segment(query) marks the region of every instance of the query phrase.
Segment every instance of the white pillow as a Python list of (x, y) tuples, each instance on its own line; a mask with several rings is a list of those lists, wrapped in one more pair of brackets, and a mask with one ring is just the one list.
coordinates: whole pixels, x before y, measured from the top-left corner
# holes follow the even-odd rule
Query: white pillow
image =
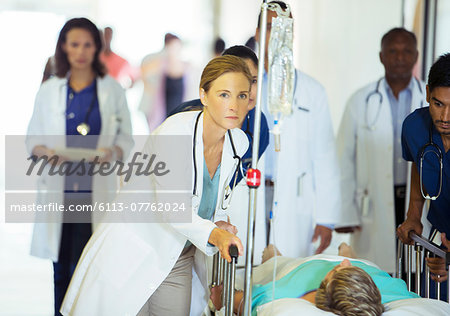
[[(424, 316), (428, 315), (433, 316), (446, 316), (450, 315), (450, 306), (448, 303), (431, 299), (417, 298), (411, 299), (399, 300), (385, 304), (385, 311), (382, 316)], [(289, 298), (284, 298), (267, 303), (261, 306), (257, 307), (257, 316), (292, 316), (301, 314), (311, 316), (331, 316), (335, 314), (318, 309), (315, 305), (303, 299)]]

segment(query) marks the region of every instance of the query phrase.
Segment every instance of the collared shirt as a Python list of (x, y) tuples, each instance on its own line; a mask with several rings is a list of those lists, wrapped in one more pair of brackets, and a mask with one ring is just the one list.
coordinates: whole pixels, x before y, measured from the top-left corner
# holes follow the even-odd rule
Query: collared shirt
[[(416, 110), (406, 118), (403, 125), (402, 136), (403, 157), (407, 160), (415, 162), (420, 175), (420, 154), (424, 145), (429, 143), (430, 133), (430, 128), (432, 122), (428, 107), (424, 107)], [(450, 188), (450, 150), (446, 154), (441, 136), (433, 124), (432, 131), (432, 137), (433, 143), (440, 148), (443, 156), (442, 187), (441, 193), (438, 198), (430, 203), (427, 219), (438, 231), (443, 232), (450, 236)], [(428, 145), (426, 154), (424, 155), (422, 172), (423, 176), (422, 182), (424, 190), (431, 196), (435, 196), (439, 190), (439, 176), (440, 172), (439, 161), (436, 154), (437, 149)]]
[(405, 185), (407, 176), (407, 162), (402, 157), (401, 135), (402, 125), (405, 118), (407, 117), (411, 110), (412, 95), (414, 80), (412, 77), (407, 87), (400, 92), (397, 100), (386, 80), (385, 83), (386, 95), (388, 96), (391, 112), (393, 131), (393, 170), (394, 185)]

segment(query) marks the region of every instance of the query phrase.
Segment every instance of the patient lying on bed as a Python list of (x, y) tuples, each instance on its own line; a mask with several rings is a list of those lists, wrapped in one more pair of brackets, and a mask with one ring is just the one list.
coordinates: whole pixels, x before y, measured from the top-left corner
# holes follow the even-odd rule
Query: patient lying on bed
[[(408, 291), (406, 285), (402, 280), (393, 278), (388, 274), (368, 262), (346, 259), (339, 261), (324, 259), (324, 256), (314, 256), (300, 261), (298, 265), (290, 268), (289, 272), (275, 281), (275, 294), (272, 293), (273, 285), (270, 281), (264, 284), (255, 284), (252, 290), (252, 314), (256, 316), (256, 307), (277, 299), (286, 298), (301, 298), (313, 303), (319, 308), (339, 315), (358, 316), (356, 315), (377, 316), (382, 314), (384, 310), (383, 304), (397, 300), (419, 297), (415, 294)], [(211, 289), (211, 299), (217, 309), (221, 309), (221, 294), (222, 286)], [(243, 291), (236, 291), (234, 299), (234, 312), (242, 313), (243, 307), (242, 301), (243, 297)], [(342, 243), (339, 250), (339, 255), (351, 258), (355, 258), (353, 251), (347, 244)], [(274, 247), (270, 246), (263, 252), (263, 262), (269, 260), (277, 251), (277, 256), (281, 255)], [(282, 261), (285, 269), (287, 261), (281, 257), (276, 259)], [(287, 259), (293, 263), (299, 259)], [(284, 269), (280, 264), (279, 268)]]

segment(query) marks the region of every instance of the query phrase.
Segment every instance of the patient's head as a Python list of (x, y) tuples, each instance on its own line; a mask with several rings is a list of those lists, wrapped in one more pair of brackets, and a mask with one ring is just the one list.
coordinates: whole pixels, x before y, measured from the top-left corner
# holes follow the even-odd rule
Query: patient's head
[(372, 279), (365, 271), (360, 268), (351, 265), (348, 260), (344, 260), (342, 263), (329, 272), (321, 283), (316, 295), (315, 301), (317, 307), (323, 310), (332, 312), (338, 315), (353, 316), (378, 316), (382, 314), (384, 310), (381, 300), (381, 296), (379, 291)]

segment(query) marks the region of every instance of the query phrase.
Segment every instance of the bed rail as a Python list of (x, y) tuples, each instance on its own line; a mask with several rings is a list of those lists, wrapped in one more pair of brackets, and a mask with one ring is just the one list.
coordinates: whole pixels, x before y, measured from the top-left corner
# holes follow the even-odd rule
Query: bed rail
[(223, 283), (222, 302), (224, 302), (225, 310), (225, 316), (232, 316), (233, 314), (234, 296), (236, 267), (238, 259), (238, 250), (236, 246), (232, 245), (229, 249), (229, 253), (231, 257), (231, 264), (221, 257), (219, 252), (214, 255), (213, 261), (212, 276), (212, 280), (211, 287), (218, 286)]
[[(415, 244), (403, 244), (399, 238), (398, 241), (397, 262), (396, 269), (396, 277), (401, 278), (402, 276), (404, 249), (406, 247), (406, 281), (409, 292), (411, 291), (412, 283), (412, 273), (413, 251), (415, 252), (416, 269), (415, 282), (415, 287), (414, 292), (420, 296), (422, 267), (422, 252), (427, 259), (431, 255), (440, 257), (444, 259), (447, 272), (449, 271), (450, 263), (450, 252), (446, 252), (438, 247), (438, 246), (427, 239), (412, 232), (409, 235)], [(430, 272), (428, 266), (424, 263), (425, 273), (425, 292), (424, 294), (426, 298), (430, 298)], [(437, 282), (436, 288), (437, 298), (440, 299), (441, 284)], [(450, 302), (450, 282), (447, 282), (447, 294), (449, 304)]]

